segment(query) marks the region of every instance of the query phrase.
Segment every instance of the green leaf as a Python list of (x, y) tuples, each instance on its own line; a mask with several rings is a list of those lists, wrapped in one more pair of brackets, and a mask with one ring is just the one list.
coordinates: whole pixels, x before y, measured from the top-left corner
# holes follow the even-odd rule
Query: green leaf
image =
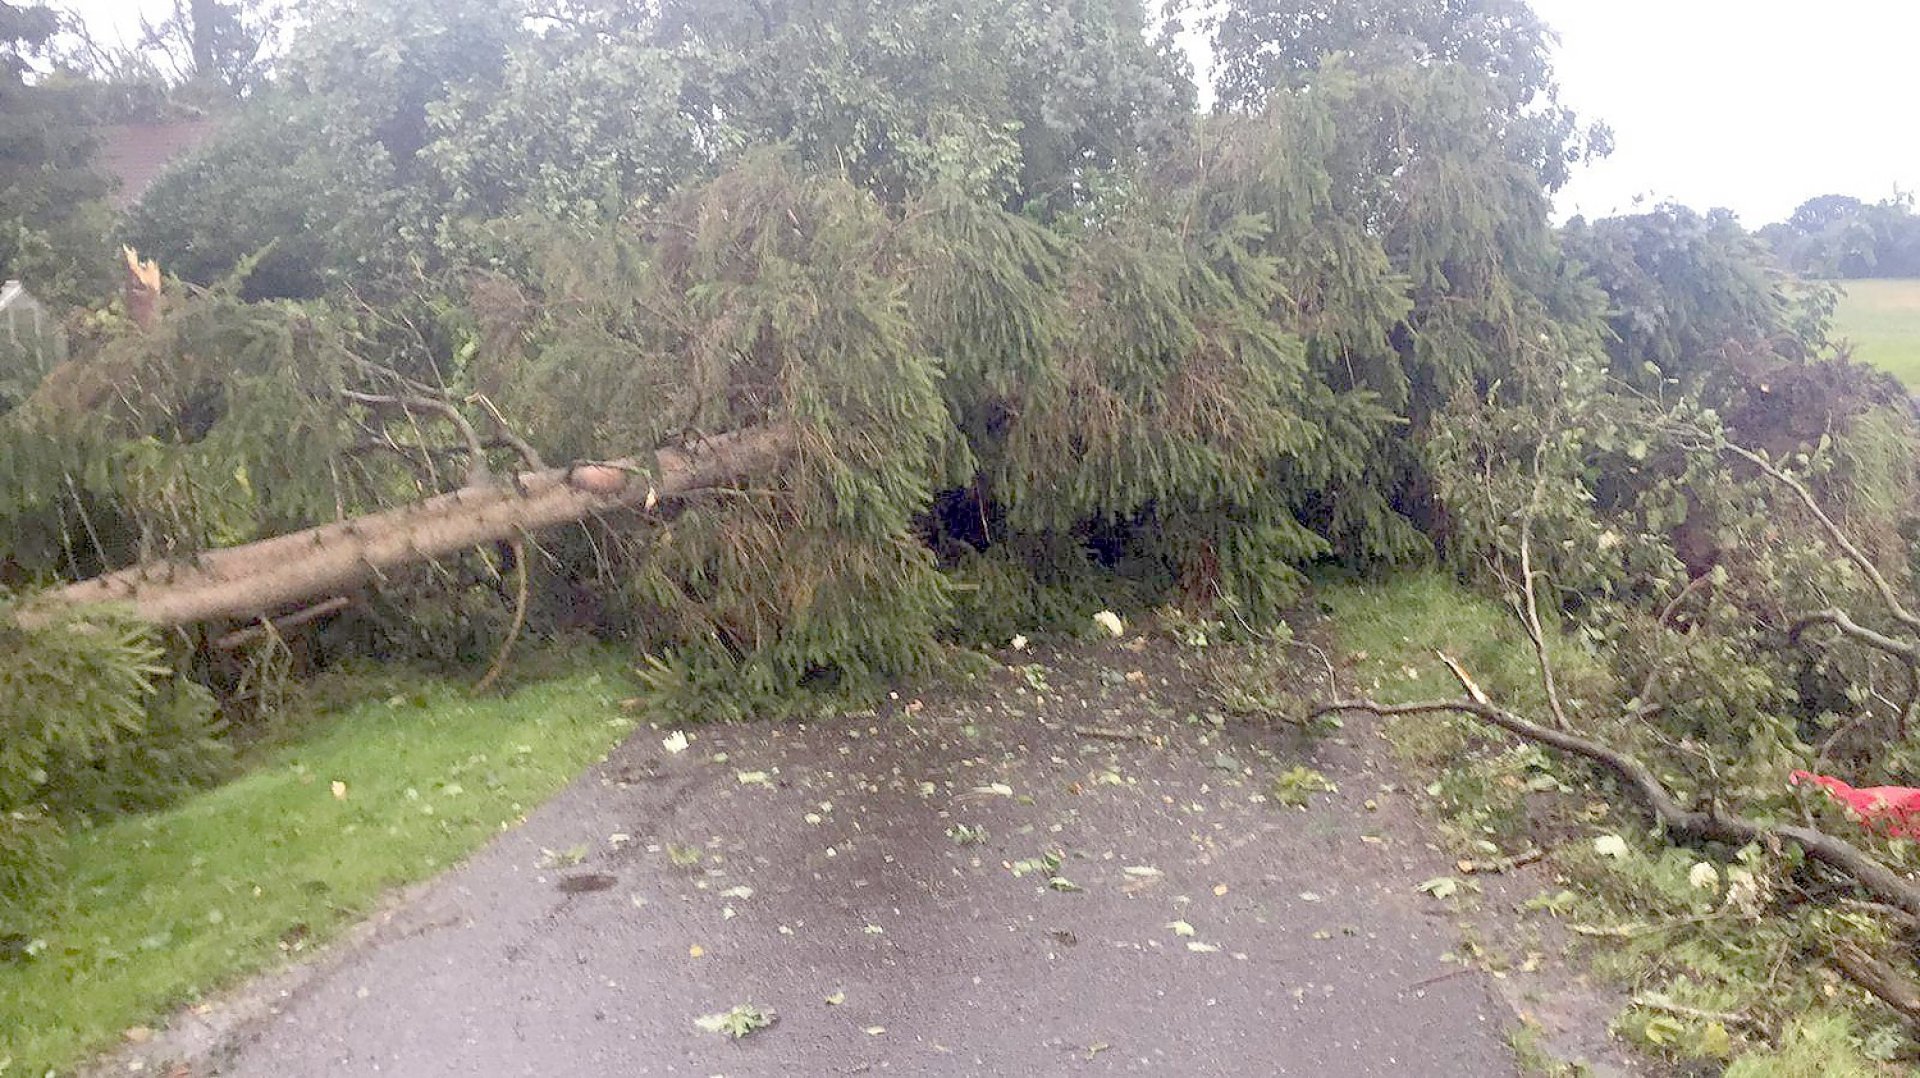
[(760, 1008), (750, 1003), (741, 1003), (724, 1012), (697, 1017), (694, 1024), (704, 1032), (724, 1034), (736, 1041), (773, 1024), (777, 1017), (774, 1012)]

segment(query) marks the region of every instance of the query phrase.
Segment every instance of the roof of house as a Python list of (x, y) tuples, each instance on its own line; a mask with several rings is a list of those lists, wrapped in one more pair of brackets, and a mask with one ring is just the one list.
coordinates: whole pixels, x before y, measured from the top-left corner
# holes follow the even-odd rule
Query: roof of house
[(219, 122), (210, 118), (174, 122), (115, 125), (99, 129), (98, 161), (103, 170), (119, 182), (112, 199), (116, 208), (125, 209), (135, 204), (170, 163), (207, 140), (218, 130)]

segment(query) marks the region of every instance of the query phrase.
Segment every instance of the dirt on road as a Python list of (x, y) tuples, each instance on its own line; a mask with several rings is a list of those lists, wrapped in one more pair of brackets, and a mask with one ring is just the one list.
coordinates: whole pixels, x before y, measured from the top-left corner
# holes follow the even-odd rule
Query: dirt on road
[[(265, 1076), (917, 1074), (1517, 1075), (1509, 1040), (1515, 992), (1457, 956), (1465, 912), (1418, 886), (1449, 871), (1371, 729), (1356, 722), (1329, 738), (1309, 739), (1287, 724), (1225, 716), (1201, 689), (1186, 650), (1136, 640), (1019, 657), (974, 689), (815, 722), (642, 730), (603, 764), (462, 867), (412, 895), (365, 938), (306, 974), (252, 990), (252, 1020), (227, 1023), (190, 1065), (190, 1073)], [(1274, 778), (1304, 764), (1336, 784), (1302, 810), (1270, 797)], [(737, 1041), (699, 1027), (698, 1019), (748, 1004), (774, 1015), (773, 1024)], [(1553, 995), (1543, 983), (1523, 990), (1551, 1013)]]

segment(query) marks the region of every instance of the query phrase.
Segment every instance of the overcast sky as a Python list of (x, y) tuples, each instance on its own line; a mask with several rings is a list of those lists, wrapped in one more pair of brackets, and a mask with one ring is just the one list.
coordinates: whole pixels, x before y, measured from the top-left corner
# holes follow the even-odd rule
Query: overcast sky
[[(1920, 186), (1920, 106), (1914, 75), (1920, 67), (1920, 3), (1908, 0), (1534, 0), (1534, 6), (1562, 37), (1557, 64), (1566, 100), (1585, 115), (1611, 124), (1618, 147), (1612, 158), (1582, 170), (1560, 200), (1561, 213), (1597, 216), (1632, 209), (1636, 195), (1670, 198), (1701, 208), (1730, 207), (1752, 228), (1782, 218), (1807, 197), (1836, 192), (1876, 200)], [(171, 0), (66, 0), (98, 25), (133, 25), (139, 10), (164, 14)]]
[(1533, 0), (1536, 9), (1562, 36), (1557, 69), (1569, 104), (1611, 124), (1618, 146), (1611, 158), (1582, 171), (1562, 198), (1560, 210), (1597, 216), (1631, 208), (1633, 196), (1650, 192), (1702, 208), (1728, 206), (1752, 228), (1783, 217), (1808, 196), (1836, 192), (1876, 200), (1920, 186), (1920, 96), (1913, 77), (1920, 66), (1920, 3), (1902, 0)]

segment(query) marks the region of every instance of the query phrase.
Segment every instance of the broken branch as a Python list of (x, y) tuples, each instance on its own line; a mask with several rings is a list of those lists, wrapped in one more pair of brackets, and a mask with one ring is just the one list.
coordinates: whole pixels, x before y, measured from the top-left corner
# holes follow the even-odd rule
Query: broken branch
[(512, 622), (491, 665), (475, 687), (475, 694), (484, 693), (492, 688), (504, 671), (508, 660), (525, 624), (529, 600), (529, 571), (527, 563), (527, 548), (524, 539), (515, 539), (512, 544), (517, 572), (517, 589), (515, 610)]
[[(1633, 756), (1575, 734), (1542, 726), (1504, 709), (1473, 699), (1384, 706), (1369, 700), (1339, 701), (1316, 708), (1311, 717), (1354, 711), (1383, 716), (1406, 716), (1450, 713), (1470, 715), (1523, 738), (1585, 759), (1612, 773), (1639, 796), (1664, 828), (1684, 838), (1743, 846), (1752, 842), (1791, 841), (1810, 857), (1849, 877), (1874, 897), (1920, 916), (1920, 888), (1853, 844), (1809, 826), (1789, 825), (1770, 826), (1713, 809), (1697, 810), (1683, 806), (1648, 767)], [(1457, 663), (1448, 663), (1464, 676)]]
[(1457, 862), (1456, 867), (1464, 874), (1500, 874), (1541, 862), (1546, 856), (1546, 851), (1541, 847), (1533, 846), (1517, 854), (1495, 859), (1481, 860), (1463, 859)]
[(474, 475), (484, 473), (486, 466), (484, 445), (473, 426), (453, 403), (426, 396), (370, 394), (351, 390), (340, 390), (341, 396), (348, 400), (371, 407), (397, 408), (410, 415), (416, 411), (430, 412), (442, 416), (456, 429), (467, 448), (470, 458), (470, 467)]
[(261, 619), (263, 623), (230, 632), (216, 639), (213, 643), (215, 650), (228, 651), (237, 650), (256, 641), (283, 635), (288, 631), (345, 609), (353, 603), (349, 597), (340, 596), (326, 600), (284, 617), (276, 619)]
[(1831, 958), (1832, 965), (1849, 979), (1885, 1003), (1911, 1024), (1920, 1024), (1920, 988), (1889, 965), (1878, 960), (1852, 942), (1843, 940), (1837, 943)]

